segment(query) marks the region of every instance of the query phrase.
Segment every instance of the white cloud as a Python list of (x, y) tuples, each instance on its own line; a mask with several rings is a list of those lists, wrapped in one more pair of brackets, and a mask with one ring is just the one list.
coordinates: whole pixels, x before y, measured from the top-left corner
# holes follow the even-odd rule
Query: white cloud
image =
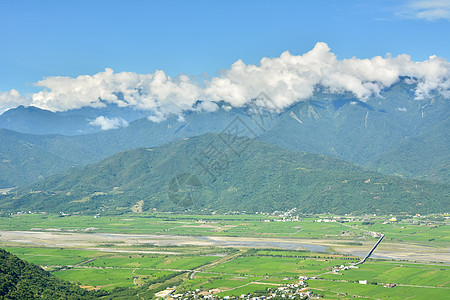
[(263, 58), (258, 65), (248, 65), (239, 59), (228, 69), (222, 71), (220, 75), (204, 81), (201, 85), (184, 75), (172, 78), (166, 75), (163, 71), (147, 74), (138, 74), (130, 72), (114, 73), (111, 69), (92, 75), (85, 75), (74, 78), (68, 77), (49, 77), (35, 83), (44, 90), (32, 95), (31, 100), (22, 98), (17, 92), (7, 92), (10, 100), (2, 100), (2, 104), (23, 101), (41, 108), (57, 111), (79, 108), (85, 106), (99, 107), (109, 103), (115, 103), (120, 106), (129, 106), (139, 109), (148, 110), (151, 114), (148, 118), (156, 123), (166, 119), (169, 114), (182, 115), (186, 110), (214, 111), (218, 109), (216, 102), (222, 100), (229, 102), (232, 106), (241, 107), (263, 92), (270, 98), (276, 108), (282, 108), (311, 97), (319, 86), (330, 92), (340, 93), (349, 91), (362, 101), (367, 101), (370, 97), (382, 94), (383, 90), (398, 82), (402, 76), (410, 77), (409, 82), (416, 84), (415, 91), (416, 99), (423, 99), (429, 97), (433, 91), (450, 98), (450, 63), (442, 58), (431, 56), (428, 60), (420, 62), (413, 61), (410, 56), (405, 54), (393, 57), (389, 54), (385, 57), (378, 56), (370, 59), (359, 59), (355, 57), (348, 59), (339, 60), (326, 43), (317, 43), (313, 49), (302, 55), (294, 55), (286, 51), (276, 58)]
[(445, 19), (450, 20), (450, 0), (417, 0), (415, 1), (409, 1), (402, 9), (398, 14), (399, 16), (412, 19), (422, 19), (430, 21), (436, 21), (434, 20)]
[(128, 122), (125, 120), (119, 117), (109, 118), (103, 116), (99, 116), (94, 120), (90, 121), (89, 124), (95, 126), (100, 126), (102, 130), (106, 130), (115, 129), (128, 126)]
[(435, 90), (447, 96), (449, 95), (450, 85), (450, 64), (443, 59), (432, 56), (429, 60), (422, 62), (414, 62), (409, 55), (400, 55), (396, 57), (388, 56), (384, 58), (379, 56), (369, 59), (361, 59), (355, 58), (340, 60), (333, 54), (325, 43), (317, 43), (314, 49), (302, 55), (293, 55), (286, 51), (278, 58), (263, 58), (259, 66), (251, 65), (245, 65), (241, 60), (235, 63), (219, 77), (213, 78), (205, 90), (207, 97), (216, 101), (223, 99), (235, 106), (243, 105), (263, 90), (279, 107), (286, 107), (298, 101), (304, 100), (312, 96), (317, 86), (321, 86), (331, 92), (351, 92), (362, 101), (372, 96), (378, 95), (386, 88), (399, 81), (401, 76), (408, 76), (414, 79), (410, 81), (417, 83), (416, 98), (421, 99), (428, 96), (431, 91)]
[[(157, 110), (154, 110), (150, 113), (153, 113), (147, 117), (150, 121), (157, 123), (159, 123), (167, 119), (167, 115), (162, 112)], [(169, 113), (171, 112), (166, 112)]]
[[(115, 73), (110, 68), (103, 71), (92, 76), (88, 75), (79, 76), (75, 78), (65, 77), (50, 77), (36, 83), (36, 86), (44, 87), (44, 90), (32, 96), (33, 104), (43, 108), (58, 111), (77, 108), (84, 106), (100, 107), (105, 105), (100, 99), (109, 103), (115, 103), (121, 106), (133, 106), (140, 109), (148, 110), (157, 109), (160, 111), (170, 111), (186, 109), (192, 105), (192, 99), (196, 99), (200, 93), (200, 89), (197, 85), (193, 84), (187, 76), (181, 75), (176, 78), (172, 78), (168, 76), (162, 71), (158, 71), (148, 74), (138, 74), (130, 72)], [(118, 93), (122, 93), (125, 100), (120, 100), (117, 96)]]
[(22, 105), (28, 106), (31, 102), (31, 99), (25, 97), (20, 94), (17, 90), (13, 89), (12, 90), (5, 92), (1, 92), (0, 90), (0, 114), (9, 109), (12, 108)]
[(201, 101), (196, 105), (194, 110), (201, 112), (201, 111), (208, 112), (214, 112), (218, 110), (219, 108), (219, 107), (215, 102), (209, 101)]

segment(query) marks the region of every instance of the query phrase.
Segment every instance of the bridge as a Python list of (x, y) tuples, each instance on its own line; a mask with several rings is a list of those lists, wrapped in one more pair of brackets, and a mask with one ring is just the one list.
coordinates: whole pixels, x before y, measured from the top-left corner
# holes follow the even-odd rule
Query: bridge
[(369, 258), (376, 248), (378, 246), (385, 236), (386, 235), (382, 234), (378, 241), (375, 244), (372, 248), (362, 260), (354, 264), (354, 266), (362, 264)]

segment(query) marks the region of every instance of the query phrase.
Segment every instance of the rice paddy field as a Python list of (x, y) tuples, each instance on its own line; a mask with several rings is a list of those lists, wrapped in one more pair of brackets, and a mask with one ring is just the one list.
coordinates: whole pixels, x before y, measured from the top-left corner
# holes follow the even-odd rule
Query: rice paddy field
[[(386, 238), (381, 244), (385, 252), (393, 251), (390, 245), (401, 245), (410, 251), (416, 247), (439, 252), (443, 258), (448, 257), (450, 231), (446, 221), (430, 215), (422, 219), (406, 218), (394, 222), (387, 221), (392, 216), (380, 217), (352, 217), (352, 222), (326, 222), (334, 216), (306, 216), (294, 221), (284, 221), (278, 216), (247, 215), (227, 216), (198, 216), (163, 214), (107, 216), (67, 216), (40, 214), (26, 214), (0, 218), (0, 247), (29, 262), (39, 265), (58, 277), (78, 284), (86, 289), (103, 289), (111, 291), (118, 288), (139, 288), (147, 285), (153, 289), (164, 288), (171, 282), (175, 282), (177, 294), (189, 291), (213, 292), (217, 298), (256, 293), (298, 282), (298, 276), (307, 276), (308, 290), (327, 299), (345, 299), (356, 297), (371, 299), (446, 299), (450, 292), (450, 266), (448, 261), (438, 260), (371, 258), (357, 268), (333, 271), (335, 266), (348, 266), (359, 261), (362, 257), (346, 253), (342, 250), (356, 248), (366, 253), (377, 240), (370, 232), (383, 232)], [(320, 251), (297, 247), (309, 241), (311, 245), (319, 243), (325, 247)], [(86, 236), (90, 242), (65, 242)], [(171, 238), (171, 243), (157, 244), (160, 237)], [(234, 243), (238, 240), (246, 241), (245, 247)], [(277, 242), (257, 244), (266, 239)], [(386, 283), (396, 284), (393, 288), (384, 287)], [(15, 239), (10, 238), (14, 233), (18, 233)], [(49, 244), (49, 239), (54, 240), (54, 244)], [(46, 241), (41, 234), (48, 236)]]

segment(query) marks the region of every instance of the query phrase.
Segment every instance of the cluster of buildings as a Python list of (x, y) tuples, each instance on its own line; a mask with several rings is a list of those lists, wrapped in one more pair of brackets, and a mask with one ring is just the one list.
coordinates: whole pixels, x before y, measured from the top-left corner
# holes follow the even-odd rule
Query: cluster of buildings
[(176, 287), (168, 288), (155, 294), (156, 298), (168, 300), (177, 300), (200, 299), (208, 299), (212, 300), (219, 299), (230, 300), (235, 299), (252, 300), (285, 299), (309, 299), (313, 297), (313, 292), (309, 290), (307, 282), (306, 282), (309, 278), (305, 276), (300, 276), (298, 282), (291, 285), (291, 283), (272, 288), (269, 288), (263, 292), (259, 291), (254, 293), (242, 294), (239, 296), (229, 296), (219, 297), (217, 294), (224, 291), (217, 289), (213, 289), (206, 291), (201, 291), (199, 288), (194, 291), (188, 291), (184, 293), (174, 294)]
[(358, 269), (359, 267), (352, 265), (346, 266), (343, 265), (339, 266), (334, 266), (332, 269), (332, 273), (336, 275), (341, 275), (343, 274), (339, 272), (341, 271), (351, 269)]
[[(272, 213), (273, 216), (277, 216), (280, 218), (276, 219), (268, 219), (263, 221), (268, 222), (293, 222), (302, 221), (302, 219), (298, 216), (296, 207), (289, 210), (284, 212), (285, 211), (276, 211)], [(271, 214), (267, 214), (265, 215), (269, 215)]]
[(265, 222), (296, 222), (301, 221), (301, 218), (298, 216), (295, 216), (291, 217), (284, 217), (277, 219), (267, 219), (263, 221)]
[(254, 300), (275, 299), (308, 299), (313, 296), (313, 292), (308, 290), (306, 283), (302, 284), (289, 284), (285, 286), (279, 287), (276, 289), (268, 289), (267, 294), (269, 295), (265, 296), (258, 297)]
[(314, 221), (315, 222), (326, 222), (324, 223), (333, 222), (345, 223), (350, 222), (357, 222), (361, 221), (361, 219), (353, 217), (348, 216), (344, 217), (338, 216), (334, 216), (330, 218), (320, 218)]

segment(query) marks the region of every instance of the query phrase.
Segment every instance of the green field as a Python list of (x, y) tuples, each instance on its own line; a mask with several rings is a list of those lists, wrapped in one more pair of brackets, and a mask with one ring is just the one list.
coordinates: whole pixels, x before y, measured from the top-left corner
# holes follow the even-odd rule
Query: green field
[(333, 275), (329, 274), (321, 276), (326, 279), (351, 280), (368, 280), (368, 282), (379, 282), (390, 283), (394, 278), (396, 282), (409, 285), (428, 286), (450, 287), (449, 276), (449, 269), (446, 265), (416, 264), (405, 262), (398, 263), (388, 262), (375, 262), (371, 261), (361, 265), (360, 265), (358, 270), (345, 271), (341, 273), (344, 275)]
[(394, 288), (386, 288), (382, 285), (378, 285), (341, 282), (337, 282), (314, 280), (309, 280), (309, 284), (312, 290), (315, 290), (317, 294), (321, 294), (325, 296), (325, 298), (330, 298), (334, 296), (337, 298), (364, 297), (371, 299), (448, 299), (449, 289), (415, 287), (407, 286), (397, 286)]
[(133, 277), (140, 278), (139, 282), (142, 283), (147, 280), (173, 273), (169, 271), (134, 270), (132, 269), (100, 269), (78, 268), (74, 268), (72, 269), (64, 270), (53, 272), (54, 275), (60, 278), (77, 283), (84, 286), (100, 287), (104, 289), (109, 290), (115, 287), (134, 287)]
[(303, 217), (299, 221), (287, 222), (263, 222), (267, 220), (273, 221), (281, 218), (276, 216), (254, 215), (238, 215), (222, 216), (200, 215), (177, 215), (160, 213), (156, 214), (108, 216), (101, 217), (75, 215), (62, 217), (54, 214), (36, 214), (18, 215), (0, 218), (0, 230), (59, 230), (73, 232), (86, 232), (109, 233), (160, 234), (202, 236), (271, 237), (280, 237), (318, 239), (340, 239), (348, 240), (358, 238), (365, 240), (375, 240), (365, 233), (369, 231), (383, 232), (386, 236), (386, 240), (392, 241), (424, 243), (429, 242), (435, 245), (444, 245), (450, 243), (450, 228), (444, 221), (422, 220), (407, 218), (397, 222), (391, 222), (384, 224), (390, 217), (358, 217), (361, 221), (344, 223), (336, 222), (313, 222), (330, 216)]
[[(124, 253), (113, 253), (83, 250), (43, 248), (8, 247), (5, 249), (24, 259), (50, 269), (56, 277), (74, 282), (82, 286), (112, 290), (117, 287), (137, 287), (160, 277), (184, 271), (190, 274), (196, 269), (195, 276), (184, 281), (178, 288), (178, 292), (193, 290), (207, 290), (217, 289), (221, 291), (217, 296), (237, 296), (276, 287), (288, 283), (294, 283), (299, 275), (311, 277), (316, 276), (321, 280), (308, 280), (311, 290), (331, 298), (338, 298), (344, 295), (355, 295), (372, 298), (384, 298), (401, 299), (407, 295), (412, 295), (418, 299), (425, 295), (440, 297), (450, 290), (450, 267), (445, 264), (423, 264), (404, 262), (371, 260), (355, 269), (339, 271), (340, 275), (332, 274), (331, 270), (332, 266), (347, 265), (358, 260), (353, 257), (303, 251), (268, 250), (251, 250), (230, 254), (224, 257), (210, 256), (163, 255)], [(392, 289), (384, 288), (384, 283), (395, 283), (399, 285)], [(368, 280), (368, 285), (357, 284), (358, 280)]]
[[(443, 263), (432, 263), (371, 259), (356, 268), (332, 272), (333, 267), (357, 262), (361, 258), (332, 252), (333, 248), (320, 253), (303, 250), (291, 250), (276, 248), (229, 248), (197, 245), (161, 246), (150, 243), (125, 243), (119, 235), (109, 242), (97, 242), (96, 248), (39, 246), (0, 240), (1, 247), (27, 261), (41, 266), (50, 271), (56, 276), (88, 288), (98, 288), (116, 293), (123, 293), (125, 299), (132, 299), (136, 293), (148, 295), (171, 286), (177, 286), (176, 293), (184, 293), (188, 291), (216, 291), (218, 297), (233, 296), (263, 292), (268, 288), (276, 289), (289, 283), (296, 283), (299, 275), (318, 278), (308, 280), (309, 290), (328, 299), (363, 297), (371, 299), (444, 299), (450, 291), (450, 265)], [(275, 220), (277, 216), (248, 215), (226, 216), (198, 216), (163, 214), (110, 216), (102, 217), (29, 214), (0, 218), (0, 230), (32, 231), (41, 232), (47, 230), (61, 237), (73, 232), (86, 233), (116, 233), (126, 234), (190, 236), (241, 237), (270, 237), (287, 238), (290, 242), (299, 239), (337, 239), (334, 244), (341, 247), (359, 247), (366, 250), (376, 240), (366, 233), (371, 230), (387, 234), (383, 247), (402, 242), (404, 246), (425, 244), (432, 249), (445, 249), (449, 244), (449, 226), (443, 221), (433, 221), (432, 217), (418, 223), (417, 219), (407, 218), (394, 222), (386, 222), (387, 217), (370, 217), (351, 222), (314, 222), (334, 216), (308, 216), (292, 222), (268, 222), (263, 220)], [(395, 283), (397, 287), (391, 288), (382, 287), (387, 283)], [(359, 280), (367, 280), (369, 284), (358, 284)], [(26, 239), (27, 233), (20, 238)]]

